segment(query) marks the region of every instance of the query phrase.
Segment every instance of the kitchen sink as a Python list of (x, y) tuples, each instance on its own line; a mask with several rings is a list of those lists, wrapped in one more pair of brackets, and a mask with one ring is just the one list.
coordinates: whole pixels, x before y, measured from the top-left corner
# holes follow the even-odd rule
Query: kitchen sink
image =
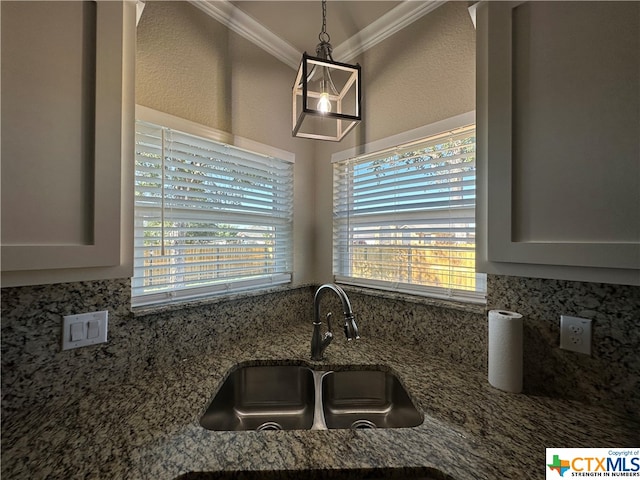
[(221, 431), (256, 430), (302, 430), (398, 428), (413, 427), (422, 424), (423, 416), (415, 407), (399, 380), (393, 373), (380, 370), (358, 370), (330, 371), (314, 370), (305, 366), (281, 365), (248, 366), (237, 366), (227, 377), (200, 419), (200, 423), (205, 429)]
[(278, 366), (243, 366), (232, 372), (225, 381), (200, 420), (200, 424), (205, 428), (211, 430), (285, 430), (310, 429), (313, 423), (315, 400), (314, 373), (311, 369), (300, 366), (276, 365)]
[(414, 406), (406, 391), (396, 376), (392, 373), (378, 370), (356, 370), (352, 371), (331, 371), (322, 377), (322, 403), (325, 422), (327, 428), (332, 429), (348, 428), (355, 429), (416, 427), (423, 422), (423, 416)]

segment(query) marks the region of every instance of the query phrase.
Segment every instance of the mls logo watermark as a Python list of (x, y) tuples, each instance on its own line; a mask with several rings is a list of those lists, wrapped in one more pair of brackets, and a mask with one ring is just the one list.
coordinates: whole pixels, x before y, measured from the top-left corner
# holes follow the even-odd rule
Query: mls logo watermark
[(640, 448), (546, 448), (546, 480), (556, 480), (568, 478), (610, 478), (614, 479), (631, 478), (640, 478)]

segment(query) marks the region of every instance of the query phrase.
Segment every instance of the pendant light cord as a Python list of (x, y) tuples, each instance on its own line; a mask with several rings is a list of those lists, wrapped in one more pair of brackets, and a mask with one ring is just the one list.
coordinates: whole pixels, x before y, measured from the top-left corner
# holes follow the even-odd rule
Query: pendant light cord
[(330, 35), (327, 33), (326, 28), (326, 0), (322, 0), (322, 29), (318, 37), (321, 43), (329, 43), (330, 41)]
[(332, 53), (332, 47), (330, 43), (330, 36), (326, 30), (326, 0), (322, 0), (322, 29), (318, 36), (320, 42), (316, 48), (316, 55), (321, 58), (325, 59), (329, 59), (333, 62)]

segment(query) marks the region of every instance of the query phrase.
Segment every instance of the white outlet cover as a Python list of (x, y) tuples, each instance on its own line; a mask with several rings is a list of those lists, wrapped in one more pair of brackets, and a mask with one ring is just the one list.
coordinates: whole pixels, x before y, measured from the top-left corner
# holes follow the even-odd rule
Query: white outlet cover
[[(64, 316), (63, 318), (62, 339), (62, 350), (74, 349), (75, 348), (107, 342), (108, 318), (108, 311), (95, 312)], [(72, 337), (72, 331), (76, 334), (80, 331), (81, 337), (75, 341)], [(89, 335), (89, 322), (92, 322), (91, 335)], [(95, 331), (97, 325), (97, 332)]]
[(560, 322), (560, 348), (588, 355), (591, 355), (591, 334), (592, 320), (584, 318), (576, 317), (565, 315), (561, 315)]

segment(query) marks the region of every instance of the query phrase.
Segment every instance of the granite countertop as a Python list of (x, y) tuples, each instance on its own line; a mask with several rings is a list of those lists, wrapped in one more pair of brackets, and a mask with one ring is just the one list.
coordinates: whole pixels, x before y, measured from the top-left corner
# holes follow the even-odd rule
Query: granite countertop
[[(419, 350), (369, 338), (349, 343), (338, 338), (330, 345), (324, 362), (309, 361), (310, 325), (301, 325), (276, 338), (245, 338), (215, 346), (212, 352), (187, 358), (171, 358), (132, 370), (126, 379), (119, 378), (92, 388), (78, 397), (68, 397), (3, 419), (2, 478), (174, 479), (199, 477), (188, 472), (214, 472), (205, 478), (243, 478), (241, 471), (271, 471), (265, 478), (310, 478), (311, 472), (322, 473), (314, 478), (331, 478), (352, 468), (367, 478), (376, 478), (377, 467), (400, 472), (421, 472), (422, 478), (467, 479), (509, 479), (544, 478), (546, 447), (629, 447), (638, 445), (640, 426), (616, 413), (570, 401), (500, 392), (489, 385), (484, 373), (461, 368), (437, 357), (424, 356)], [(361, 430), (230, 432), (207, 431), (199, 425), (199, 418), (230, 369), (241, 362), (271, 363), (284, 361), (326, 369), (355, 365), (388, 367), (398, 375), (426, 419), (416, 428)]]

